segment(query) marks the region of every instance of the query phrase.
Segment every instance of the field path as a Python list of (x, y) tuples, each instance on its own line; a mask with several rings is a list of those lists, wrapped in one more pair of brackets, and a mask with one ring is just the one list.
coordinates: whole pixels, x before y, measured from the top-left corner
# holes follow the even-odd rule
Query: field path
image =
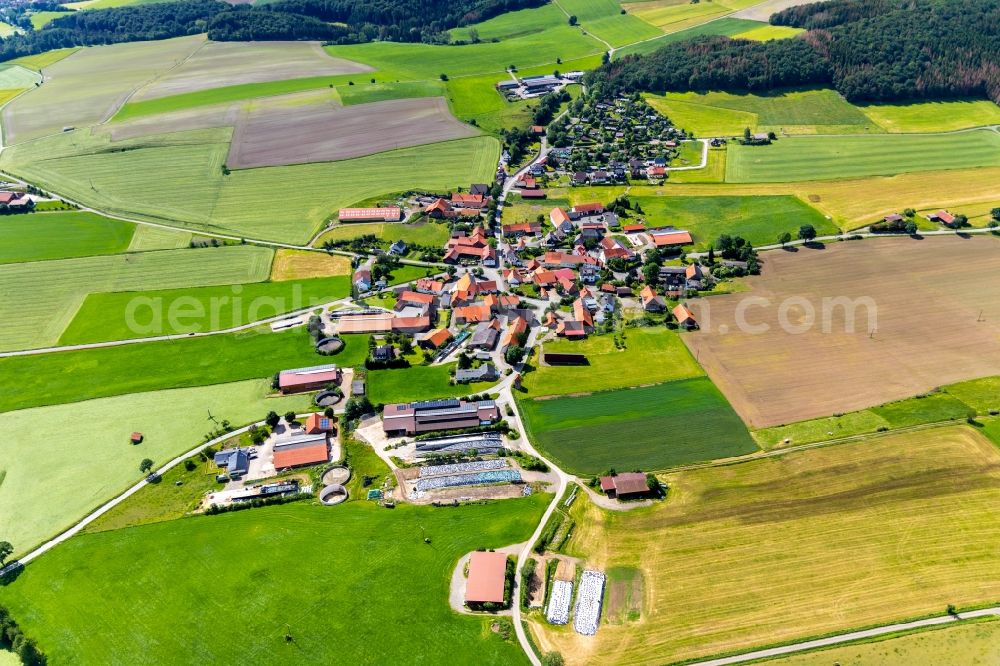
[(1000, 606), (922, 619), (910, 622), (894, 624), (812, 640), (725, 657), (693, 662), (688, 662), (687, 666), (726, 666), (764, 659), (851, 642), (865, 640), (899, 632), (904, 632), (978, 618), (1000, 616)]

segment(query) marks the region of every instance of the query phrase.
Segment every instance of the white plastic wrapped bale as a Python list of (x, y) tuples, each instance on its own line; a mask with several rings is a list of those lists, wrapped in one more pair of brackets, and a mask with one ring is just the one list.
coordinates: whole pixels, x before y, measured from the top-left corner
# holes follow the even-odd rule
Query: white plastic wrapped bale
[(573, 583), (568, 581), (556, 580), (555, 579), (546, 614), (547, 621), (551, 624), (564, 625), (568, 623), (570, 607), (572, 595)]
[(574, 615), (574, 630), (583, 635), (595, 635), (599, 624), (605, 577), (603, 573), (597, 571), (587, 570), (582, 574), (578, 591)]

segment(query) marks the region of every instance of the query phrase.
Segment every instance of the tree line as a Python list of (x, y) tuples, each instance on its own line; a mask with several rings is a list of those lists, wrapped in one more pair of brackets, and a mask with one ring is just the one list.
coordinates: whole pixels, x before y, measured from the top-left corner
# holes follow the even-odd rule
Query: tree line
[(831, 85), (850, 101), (887, 101), (928, 98), (985, 97), (1000, 102), (1000, 0), (837, 0), (791, 7), (770, 17), (772, 24), (806, 28), (807, 32), (791, 39), (757, 42), (717, 36), (695, 38), (670, 44), (646, 56), (632, 55), (607, 64), (588, 75), (588, 84), (605, 88), (608, 92), (714, 90), (737, 92), (758, 92), (794, 86)]
[(447, 30), (490, 18), (505, 12), (542, 5), (547, 0), (455, 0), (445, 3), (432, 0), (283, 0), (258, 6), (245, 5), (235, 6), (215, 0), (184, 0), (83, 11), (67, 11), (39, 30), (32, 29), (28, 20), (24, 32), (0, 40), (0, 61), (31, 55), (59, 48), (164, 39), (202, 33), (217, 41), (286, 40), (316, 40), (331, 44), (357, 43), (375, 40), (446, 43), (450, 40)]

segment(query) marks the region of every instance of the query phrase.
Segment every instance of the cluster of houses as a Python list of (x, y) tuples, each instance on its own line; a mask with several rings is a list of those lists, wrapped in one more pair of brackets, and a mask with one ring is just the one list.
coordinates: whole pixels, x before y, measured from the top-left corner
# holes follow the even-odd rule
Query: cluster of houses
[(27, 212), (33, 209), (35, 205), (34, 201), (27, 193), (5, 190), (0, 190), (0, 214), (10, 213)]
[(546, 165), (557, 173), (568, 175), (574, 186), (623, 183), (630, 179), (662, 180), (666, 177), (671, 159), (687, 137), (685, 133), (671, 124), (670, 120), (656, 111), (640, 98), (621, 96), (611, 100), (585, 100), (578, 115), (556, 121), (549, 128), (549, 138), (554, 147), (547, 157)]

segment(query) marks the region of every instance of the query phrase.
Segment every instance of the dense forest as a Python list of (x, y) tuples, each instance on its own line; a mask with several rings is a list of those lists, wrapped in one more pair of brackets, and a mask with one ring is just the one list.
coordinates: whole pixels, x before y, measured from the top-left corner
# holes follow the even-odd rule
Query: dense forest
[(798, 85), (831, 85), (851, 101), (882, 101), (926, 98), (987, 97), (1000, 104), (1000, 0), (835, 0), (790, 8), (772, 16), (771, 23), (805, 28), (809, 31), (792, 39), (757, 42), (719, 37), (708, 37), (673, 43), (647, 56), (630, 56), (604, 65), (589, 76), (588, 82), (615, 91), (675, 91), (696, 90), (759, 91)]
[(30, 23), (23, 34), (14, 34), (0, 41), (0, 61), (65, 47), (163, 39), (206, 32), (211, 39), (219, 41), (276, 40), (317, 40), (335, 44), (364, 42), (373, 40), (447, 42), (449, 29), (483, 20), (510, 11), (544, 4), (547, 0), (356, 0), (278, 0), (267, 4), (234, 6), (214, 0), (185, 0), (85, 11), (68, 11), (39, 30), (30, 30)]

